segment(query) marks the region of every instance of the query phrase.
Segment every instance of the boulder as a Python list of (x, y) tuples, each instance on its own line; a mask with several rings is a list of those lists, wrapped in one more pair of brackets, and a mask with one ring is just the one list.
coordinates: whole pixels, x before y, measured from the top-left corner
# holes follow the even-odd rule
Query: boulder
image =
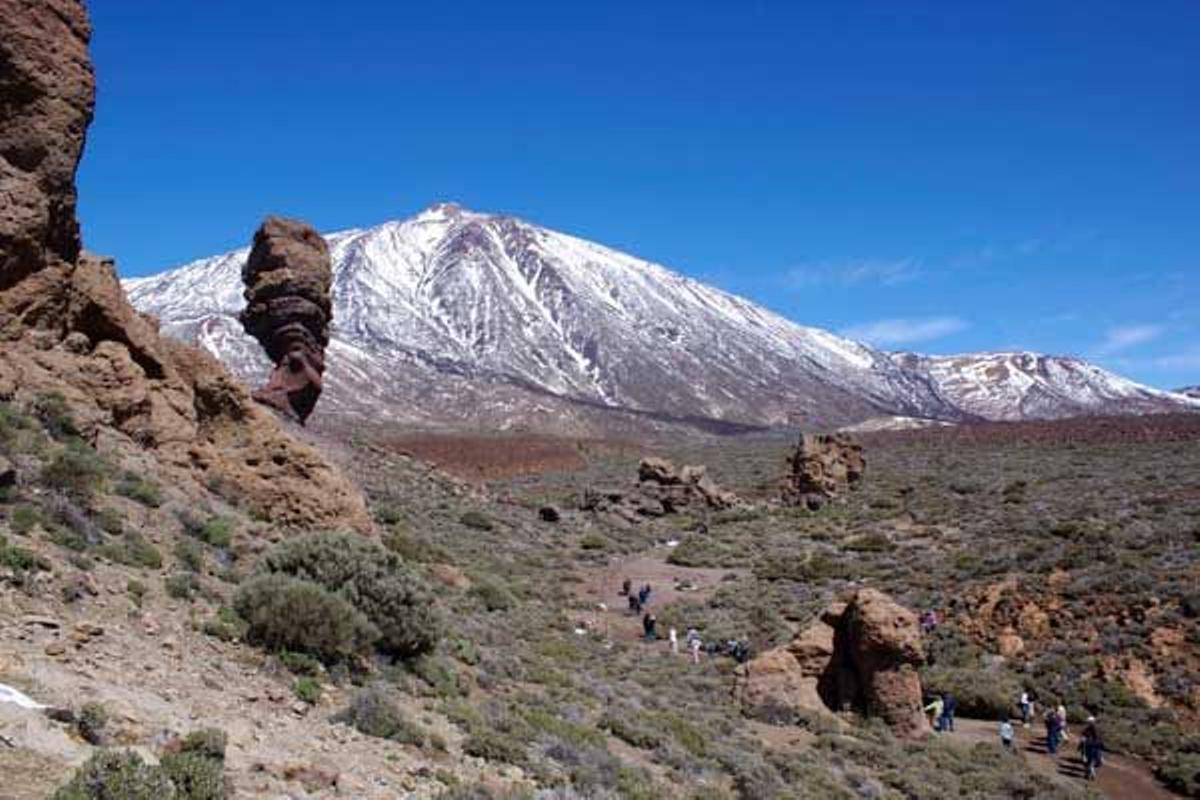
[(927, 734), (930, 729), (922, 710), (922, 692), (917, 669), (925, 659), (916, 616), (876, 590), (862, 589), (847, 603), (836, 603), (785, 646), (766, 651), (737, 669), (735, 681), (735, 697), (745, 707), (777, 706), (823, 714), (850, 709), (883, 719), (899, 737), (914, 738)]
[(322, 389), (322, 378), (325, 367), (324, 352), (329, 340), (332, 273), (329, 251), (324, 239), (307, 223), (272, 216), (265, 220), (255, 234), (252, 248), (242, 273), (247, 304), (240, 318), (247, 333), (258, 340), (275, 366), (267, 384), (254, 392), (253, 398), (303, 424), (312, 413)]
[(0, 292), (54, 262), (74, 263), (82, 246), (76, 215), (75, 173), (83, 150), (85, 133), (93, 115), (95, 82), (88, 51), (90, 28), (85, 8), (79, 0), (0, 0)]
[(784, 489), (784, 500), (794, 505), (806, 505), (814, 509), (819, 508), (823, 501), (857, 485), (865, 475), (865, 461), (861, 445), (846, 433), (825, 435), (802, 434), (795, 449), (789, 459), (790, 470)]
[[(149, 461), (162, 479), (197, 497), (217, 486), (282, 528), (348, 527), (367, 532), (373, 529), (360, 493), (311, 448), (288, 437), (271, 414), (260, 408), (213, 358), (192, 347), (161, 337), (156, 322), (137, 313), (126, 300), (112, 260), (83, 253), (77, 221), (74, 177), (93, 109), (94, 81), (87, 50), (90, 30), (84, 5), (76, 0), (0, 0), (0, 400), (27, 405), (49, 391), (63, 396), (85, 439), (111, 453)], [(308, 297), (308, 277), (298, 281)]]

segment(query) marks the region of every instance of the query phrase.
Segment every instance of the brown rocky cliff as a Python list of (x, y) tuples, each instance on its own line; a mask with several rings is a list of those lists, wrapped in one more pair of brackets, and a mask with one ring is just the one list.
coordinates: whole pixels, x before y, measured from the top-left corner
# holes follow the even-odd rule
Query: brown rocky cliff
[(368, 532), (372, 526), (360, 493), (312, 449), (286, 434), (272, 415), (257, 406), (216, 361), (193, 348), (159, 337), (156, 322), (138, 314), (127, 302), (111, 261), (81, 254), (75, 210), (74, 174), (91, 116), (94, 88), (87, 52), (89, 29), (83, 4), (69, 0), (0, 0), (0, 369), (0, 400), (30, 401), (46, 391), (63, 394), (90, 442), (109, 451), (137, 450), (154, 457), (165, 477), (202, 492), (216, 483), (233, 488), (244, 505), (283, 528), (346, 527)]

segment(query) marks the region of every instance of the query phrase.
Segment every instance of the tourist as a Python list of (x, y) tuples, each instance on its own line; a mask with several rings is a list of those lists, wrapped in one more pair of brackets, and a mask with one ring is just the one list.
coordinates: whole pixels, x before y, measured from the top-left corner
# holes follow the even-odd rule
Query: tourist
[(1046, 745), (1047, 753), (1056, 756), (1061, 739), (1061, 724), (1056, 710), (1048, 708), (1044, 716), (1044, 720), (1046, 731)]
[(957, 703), (955, 697), (949, 693), (943, 694), (943, 715), (942, 730), (946, 730), (952, 732), (954, 731), (954, 723)]
[(1023, 690), (1020, 696), (1018, 705), (1021, 712), (1023, 726), (1028, 728), (1034, 716), (1033, 709), (1033, 702), (1030, 694), (1028, 690)]
[(1006, 717), (1002, 722), (999, 729), (1000, 738), (1003, 746), (1006, 751), (1013, 751), (1014, 747), (1014, 740), (1015, 732), (1010, 720)]
[(641, 606), (644, 607), (647, 605), (652, 591), (650, 585), (648, 584), (642, 586), (638, 593), (638, 599)]
[(648, 611), (643, 618), (643, 626), (646, 641), (652, 641), (656, 639), (656, 616)]
[(625, 578), (622, 584), (621, 593), (620, 591), (621, 596), (630, 596), (632, 589), (632, 583), (629, 578)]
[(924, 707), (924, 711), (930, 715), (930, 722), (935, 732), (941, 731), (941, 727), (943, 722), (944, 702), (941, 696), (935, 696), (932, 702), (928, 705)]
[(678, 655), (679, 649), (677, 630), (674, 626), (669, 628), (669, 642), (672, 655)]
[(628, 604), (630, 613), (634, 615), (641, 613), (642, 609), (642, 605), (637, 596), (631, 594), (628, 598)]
[[(701, 637), (693, 629), (689, 634), (688, 642), (693, 664), (700, 664), (700, 654), (703, 644)], [(693, 632), (697, 635), (692, 636)]]
[(1056, 709), (1056, 714), (1059, 720), (1060, 736), (1061, 741), (1065, 742), (1069, 740), (1069, 736), (1067, 726), (1067, 711), (1064, 704), (1060, 702)]
[(1082, 739), (1080, 744), (1088, 780), (1095, 780), (1097, 776), (1097, 770), (1102, 766), (1103, 752), (1104, 747), (1102, 737), (1094, 717), (1089, 716), (1085, 727), (1082, 733)]

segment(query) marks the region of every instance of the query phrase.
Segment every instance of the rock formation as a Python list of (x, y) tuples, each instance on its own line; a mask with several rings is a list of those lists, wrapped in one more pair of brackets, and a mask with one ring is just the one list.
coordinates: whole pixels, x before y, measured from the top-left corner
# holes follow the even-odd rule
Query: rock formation
[(876, 589), (859, 589), (849, 603), (835, 603), (788, 644), (763, 653), (738, 668), (734, 694), (744, 707), (780, 706), (824, 715), (848, 708), (883, 719), (899, 737), (914, 738), (930, 732), (922, 708), (922, 693), (917, 668), (924, 662), (924, 652), (916, 616)]
[(616, 525), (635, 524), (645, 517), (657, 517), (689, 510), (697, 511), (724, 510), (736, 506), (739, 500), (733, 492), (721, 488), (709, 477), (705, 466), (686, 466), (679, 468), (665, 459), (649, 457), (640, 461), (636, 488), (632, 491), (616, 490), (586, 490), (580, 509), (595, 512)]
[(347, 526), (366, 531), (372, 528), (361, 495), (314, 451), (283, 434), (273, 416), (258, 407), (214, 359), (193, 348), (159, 337), (156, 320), (135, 313), (122, 291), (111, 260), (82, 254), (76, 218), (74, 174), (92, 112), (94, 87), (87, 51), (89, 27), (84, 6), (76, 0), (0, 0), (0, 400), (28, 404), (47, 392), (62, 394), (86, 439), (107, 452), (150, 458), (162, 475), (199, 493), (218, 483), (237, 495), (237, 500), (282, 527)]
[(252, 394), (255, 400), (278, 410), (303, 424), (312, 412), (321, 392), (325, 349), (328, 344), (331, 315), (330, 291), (332, 275), (329, 251), (324, 239), (306, 223), (271, 216), (266, 219), (255, 234), (252, 249), (242, 272), (247, 306), (240, 317), (247, 333), (257, 339), (276, 366), (267, 384)]
[(791, 469), (784, 488), (784, 501), (794, 505), (806, 505), (814, 509), (820, 506), (824, 500), (858, 484), (865, 474), (865, 462), (861, 445), (849, 435), (839, 433), (824, 435), (802, 434), (795, 450), (788, 460)]

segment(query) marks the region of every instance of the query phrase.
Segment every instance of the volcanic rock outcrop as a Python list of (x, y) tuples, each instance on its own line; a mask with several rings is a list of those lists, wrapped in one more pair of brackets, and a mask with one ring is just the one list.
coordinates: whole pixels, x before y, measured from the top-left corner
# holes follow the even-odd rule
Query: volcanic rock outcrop
[(322, 388), (322, 376), (325, 369), (324, 350), (328, 344), (331, 313), (330, 291), (332, 275), (329, 251), (324, 239), (307, 223), (272, 216), (266, 219), (255, 234), (252, 249), (242, 272), (247, 306), (240, 318), (245, 330), (263, 346), (275, 367), (266, 385), (253, 392), (253, 398), (304, 424), (314, 409)]
[(580, 508), (598, 513), (613, 523), (636, 523), (645, 517), (658, 517), (687, 510), (724, 510), (736, 506), (739, 498), (731, 491), (722, 489), (708, 476), (706, 467), (688, 465), (678, 468), (671, 462), (661, 458), (649, 457), (640, 461), (637, 488), (629, 492), (622, 490), (586, 490)]
[(738, 668), (734, 694), (745, 708), (776, 706), (823, 714), (845, 709), (855, 709), (884, 720), (899, 737), (915, 738), (930, 732), (922, 710), (922, 691), (917, 669), (925, 659), (916, 616), (876, 589), (862, 589), (847, 603), (833, 603), (819, 619), (784, 646), (767, 651)]
[(839, 433), (824, 435), (801, 434), (797, 447), (789, 459), (791, 471), (787, 478), (783, 494), (785, 502), (794, 505), (806, 505), (812, 508), (819, 507), (826, 499), (858, 484), (865, 474), (865, 461), (861, 445), (849, 435)]
[(110, 260), (82, 254), (76, 213), (74, 176), (93, 109), (94, 85), (87, 49), (90, 30), (84, 6), (76, 0), (0, 0), (0, 401), (28, 404), (51, 392), (64, 398), (84, 438), (105, 452), (151, 459), (162, 475), (200, 495), (213, 485), (228, 486), (240, 502), (281, 527), (346, 526), (366, 531), (372, 528), (361, 495), (314, 451), (285, 435), (272, 415), (257, 406), (216, 360), (191, 347), (160, 337), (156, 320), (138, 314), (128, 303)]

